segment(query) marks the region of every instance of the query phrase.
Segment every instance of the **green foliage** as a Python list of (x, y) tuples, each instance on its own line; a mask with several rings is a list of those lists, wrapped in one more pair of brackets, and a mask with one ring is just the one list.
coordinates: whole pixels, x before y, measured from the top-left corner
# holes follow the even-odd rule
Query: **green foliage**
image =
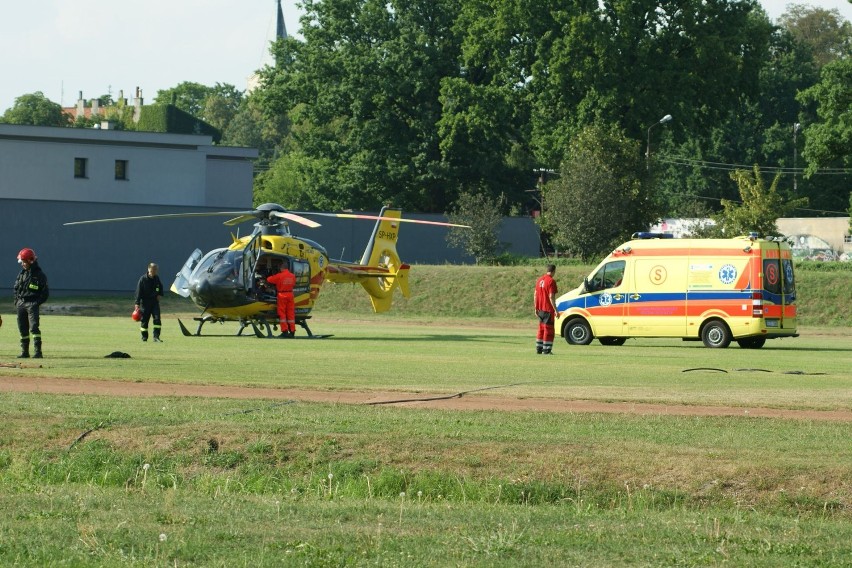
[(159, 132), (168, 132), (168, 109), (166, 105), (151, 105), (142, 107), (140, 114), (140, 118), (137, 124), (138, 131)]
[(541, 226), (551, 237), (553, 244), (587, 261), (610, 251), (613, 247), (627, 239), (635, 231), (647, 226), (659, 217), (658, 207), (650, 193), (639, 144), (625, 136), (616, 126), (588, 126), (572, 141), (568, 154), (561, 167), (561, 177), (544, 187)]
[(311, 170), (307, 165), (307, 160), (300, 154), (292, 152), (282, 155), (270, 165), (269, 169), (259, 174), (255, 179), (254, 200), (255, 206), (265, 203), (277, 203), (289, 209), (308, 209), (316, 207), (317, 203), (324, 204), (320, 196), (311, 197), (311, 193), (304, 190), (311, 187)]
[(138, 131), (159, 132), (167, 132), (181, 134), (210, 135), (216, 143), (221, 137), (221, 133), (210, 125), (172, 105), (147, 105), (142, 107), (139, 121), (136, 126)]
[(499, 230), (502, 223), (502, 217), (499, 200), (486, 196), (483, 192), (462, 192), (451, 210), (447, 215), (450, 222), (458, 224), (469, 225), (471, 228), (451, 228), (447, 235), (447, 242), (451, 246), (460, 248), (475, 258), (477, 264), (493, 264), (505, 246), (499, 240)]
[(810, 176), (819, 168), (831, 167), (837, 164), (847, 167), (852, 167), (852, 57), (831, 62), (822, 68), (819, 82), (799, 94), (797, 98), (801, 102), (814, 104), (820, 121), (805, 127), (806, 142), (803, 155), (808, 161), (807, 172)]
[(777, 218), (787, 216), (796, 209), (807, 206), (808, 202), (807, 198), (788, 199), (779, 193), (777, 187), (781, 174), (775, 176), (770, 186), (767, 188), (759, 167), (755, 166), (752, 172), (736, 170), (730, 174), (738, 185), (742, 204), (722, 199), (723, 211), (715, 217), (716, 225), (709, 231), (713, 236), (727, 236), (746, 235), (753, 231), (762, 236), (773, 236), (778, 234), (776, 222)]
[[(224, 132), (237, 113), (243, 101), (243, 92), (232, 85), (225, 83), (217, 83), (211, 87), (188, 81), (169, 89), (158, 90), (155, 99), (155, 106), (172, 105), (189, 115), (206, 123), (217, 132)], [(169, 118), (172, 120), (185, 121), (185, 119)], [(215, 138), (219, 140), (222, 134), (217, 134)], [(186, 133), (184, 129), (180, 132)]]
[(292, 126), (286, 148), (300, 157), (288, 163), (302, 171), (295, 179), (310, 179), (310, 185), (301, 192), (316, 208), (371, 208), (389, 202), (407, 209), (441, 212), (453, 198), (456, 184), (447, 183), (446, 165), (442, 164), (436, 125), (439, 115), (438, 97), (441, 79), (456, 68), (457, 44), (452, 26), (455, 2), (418, 0), (400, 6), (376, 1), (354, 2), (335, 0), (328, 2), (305, 2), (304, 42), (280, 41), (274, 47), (276, 66), (262, 72), (263, 87), (258, 94), (268, 109), (279, 116), (287, 116)]
[(0, 122), (11, 124), (42, 126), (68, 126), (70, 122), (69, 116), (64, 113), (60, 105), (49, 100), (41, 91), (16, 97), (13, 107), (6, 110), (0, 118)]
[(789, 4), (785, 13), (780, 19), (779, 23), (790, 32), (796, 41), (808, 47), (817, 65), (821, 67), (832, 61), (849, 57), (852, 53), (852, 23), (844, 19), (836, 8), (830, 10), (804, 4)]

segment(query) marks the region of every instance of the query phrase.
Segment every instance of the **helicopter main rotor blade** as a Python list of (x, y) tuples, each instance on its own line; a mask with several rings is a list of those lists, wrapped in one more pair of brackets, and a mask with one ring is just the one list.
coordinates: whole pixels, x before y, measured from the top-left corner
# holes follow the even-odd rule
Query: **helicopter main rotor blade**
[(166, 214), (151, 215), (89, 220), (64, 223), (65, 226), (97, 223), (136, 220), (175, 218), (181, 218), (230, 215), (250, 215), (250, 220), (255, 218), (254, 212), (246, 211), (232, 211), (228, 212), (206, 212), (188, 213)]
[(232, 226), (240, 224), (244, 222), (256, 220), (257, 216), (253, 214), (244, 214), (239, 216), (232, 219), (226, 220), (223, 224), (227, 226)]
[(452, 223), (404, 218), (357, 214), (341, 213), (304, 212), (299, 212), (302, 214), (342, 218), (358, 219), (379, 220), (396, 221), (420, 224), (465, 228), (472, 228), (468, 225), (456, 224)]
[(286, 219), (306, 226), (310, 228), (316, 228), (321, 226), (319, 223), (292, 212), (286, 212), (272, 211), (269, 216), (276, 217)]

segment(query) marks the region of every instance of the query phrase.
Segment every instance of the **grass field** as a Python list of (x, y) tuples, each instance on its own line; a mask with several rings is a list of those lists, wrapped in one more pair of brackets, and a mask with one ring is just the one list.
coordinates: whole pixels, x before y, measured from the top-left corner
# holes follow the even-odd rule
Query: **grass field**
[[(195, 397), (59, 395), (4, 392), (0, 460), (0, 565), (47, 566), (543, 566), (707, 566), (852, 565), (852, 423), (838, 420), (798, 420), (743, 417), (480, 411)], [(122, 317), (44, 315), (45, 355), (40, 367), (0, 368), (0, 382), (13, 377), (91, 378), (109, 382), (164, 383), (420, 393), (452, 393), (496, 386), (465, 396), (605, 401), (826, 411), (852, 409), (852, 333), (846, 327), (802, 328), (800, 338), (771, 341), (761, 350), (709, 350), (696, 343), (673, 340), (631, 340), (623, 347), (570, 347), (560, 339), (550, 360), (533, 354), (534, 325), (517, 318), (459, 318), (318, 312), (311, 324), (315, 332), (335, 334), (331, 339), (290, 341), (227, 337), (184, 338), (171, 312), (165, 319), (164, 344), (142, 344), (126, 311)], [(8, 316), (0, 344), (0, 362), (14, 362), (17, 338)], [(211, 332), (232, 334), (236, 325), (210, 326)], [(113, 350), (127, 352), (131, 359), (106, 359)]]

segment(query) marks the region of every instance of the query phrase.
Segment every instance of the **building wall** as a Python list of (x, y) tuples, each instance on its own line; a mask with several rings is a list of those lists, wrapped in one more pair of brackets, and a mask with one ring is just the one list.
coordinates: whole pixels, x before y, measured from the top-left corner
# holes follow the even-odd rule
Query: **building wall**
[[(241, 196), (246, 180), (253, 180), (253, 164), (250, 160), (240, 157), (235, 159), (232, 154), (236, 150), (250, 150), (246, 149), (228, 148), (229, 155), (220, 155), (216, 153), (217, 147), (213, 147), (207, 154), (205, 165), (205, 176), (206, 182), (205, 186), (204, 205), (223, 209), (227, 209), (236, 205), (235, 200), (239, 198), (239, 202), (244, 204)], [(251, 196), (247, 204), (251, 206)], [(255, 153), (251, 158), (257, 157)]]
[[(231, 238), (220, 217), (119, 222), (66, 227), (63, 223), (82, 220), (177, 213), (252, 209), (252, 159), (257, 157), (256, 149), (213, 146), (209, 136), (8, 125), (0, 123), (0, 205), (4, 219), (0, 226), (0, 294), (10, 295), (19, 268), (14, 259), (22, 247), (34, 248), (49, 278), (51, 290), (57, 294), (117, 292), (132, 294), (136, 282), (150, 260), (161, 264), (164, 283), (177, 272), (195, 246), (205, 250), (230, 245)], [(74, 177), (74, 158), (87, 159), (87, 176), (81, 180)], [(127, 180), (115, 180), (115, 160), (127, 160)]]
[(822, 218), (784, 218), (778, 219), (777, 224), (779, 231), (786, 236), (807, 235), (813, 235), (827, 242), (836, 253), (852, 252), (852, 243), (844, 242), (850, 233), (849, 229), (850, 217), (824, 217)]
[[(251, 203), (251, 160), (258, 155), (255, 149), (214, 147), (209, 136), (178, 135), (155, 133), (66, 128), (21, 126), (0, 124), (0, 198), (186, 206), (248, 207)], [(74, 178), (75, 158), (86, 159), (86, 177)], [(116, 180), (115, 167), (117, 160), (127, 161), (127, 179)]]

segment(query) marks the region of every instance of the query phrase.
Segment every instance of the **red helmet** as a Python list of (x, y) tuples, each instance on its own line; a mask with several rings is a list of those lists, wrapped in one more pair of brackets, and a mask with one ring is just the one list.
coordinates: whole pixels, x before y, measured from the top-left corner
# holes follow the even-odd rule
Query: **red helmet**
[(131, 315), (132, 320), (137, 321), (137, 322), (141, 320), (142, 316), (140, 308), (137, 305)]
[(26, 261), (31, 263), (35, 261), (36, 257), (35, 253), (32, 249), (28, 248), (24, 248), (19, 251), (17, 258), (20, 261)]

